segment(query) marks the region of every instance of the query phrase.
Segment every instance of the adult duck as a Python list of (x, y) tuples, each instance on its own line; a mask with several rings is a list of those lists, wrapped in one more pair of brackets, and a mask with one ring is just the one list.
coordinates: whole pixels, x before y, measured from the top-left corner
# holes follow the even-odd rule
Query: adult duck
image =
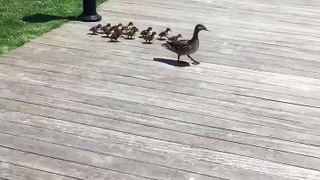
[(187, 40), (167, 41), (166, 43), (162, 45), (162, 46), (178, 55), (178, 62), (180, 62), (180, 56), (183, 55), (187, 55), (193, 62), (193, 64), (199, 64), (199, 62), (198, 62), (191, 57), (190, 54), (196, 53), (199, 47), (199, 38), (198, 36), (199, 32), (203, 30), (208, 31), (206, 27), (204, 25), (200, 24), (199, 24), (195, 26), (194, 33), (192, 39), (188, 40)]

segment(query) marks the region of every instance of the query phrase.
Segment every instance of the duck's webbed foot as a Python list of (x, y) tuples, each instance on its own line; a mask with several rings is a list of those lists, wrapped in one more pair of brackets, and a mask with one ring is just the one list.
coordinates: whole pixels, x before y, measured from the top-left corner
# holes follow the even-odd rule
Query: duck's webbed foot
[(195, 65), (201, 64), (199, 62), (194, 59), (189, 55), (187, 55), (193, 62), (194, 66)]

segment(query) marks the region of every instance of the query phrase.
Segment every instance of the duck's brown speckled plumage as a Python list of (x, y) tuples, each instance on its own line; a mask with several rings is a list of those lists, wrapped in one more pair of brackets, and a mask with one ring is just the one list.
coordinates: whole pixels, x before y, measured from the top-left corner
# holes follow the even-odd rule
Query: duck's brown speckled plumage
[(208, 31), (206, 27), (201, 24), (198, 24), (195, 28), (193, 36), (191, 40), (182, 40), (172, 41), (168, 41), (164, 44), (162, 46), (171, 51), (176, 53), (178, 56), (178, 61), (180, 61), (180, 56), (183, 55), (187, 55), (193, 62), (198, 64), (198, 62), (193, 59), (193, 58), (189, 55), (194, 53), (198, 50), (199, 46), (199, 40), (198, 35), (200, 31), (204, 30)]

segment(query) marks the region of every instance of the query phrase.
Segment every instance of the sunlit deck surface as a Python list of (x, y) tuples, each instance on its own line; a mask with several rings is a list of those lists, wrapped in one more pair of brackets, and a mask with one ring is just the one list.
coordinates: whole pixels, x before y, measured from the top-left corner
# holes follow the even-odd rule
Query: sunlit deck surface
[[(99, 7), (98, 12), (103, 18), (102, 25), (109, 22), (113, 24), (133, 22), (141, 30), (151, 26), (158, 32), (170, 27), (173, 35), (180, 33), (187, 39), (191, 38), (195, 24), (203, 23), (211, 32), (200, 32), (200, 50), (193, 56), (201, 64), (182, 67), (175, 63), (176, 55), (160, 46), (164, 42), (156, 41), (152, 45), (142, 44), (142, 39), (128, 40), (120, 39), (121, 43), (108, 43), (107, 39), (100, 36), (87, 35), (89, 28), (96, 23), (70, 22), (15, 50), (0, 57), (0, 179), (25, 180), (60, 180), (83, 179), (98, 180), (127, 179), (220, 180), (224, 179), (241, 180), (320, 180), (320, 0), (172, 0), (168, 1), (152, 0), (110, 0)], [(183, 61), (190, 62), (186, 56)]]

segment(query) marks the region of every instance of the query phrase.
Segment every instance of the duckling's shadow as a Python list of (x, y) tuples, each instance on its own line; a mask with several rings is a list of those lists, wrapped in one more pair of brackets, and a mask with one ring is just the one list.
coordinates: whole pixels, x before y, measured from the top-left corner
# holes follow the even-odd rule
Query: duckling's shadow
[(119, 43), (121, 41), (110, 41), (112, 40), (108, 41), (108, 43)]
[(153, 60), (159, 62), (167, 64), (172, 66), (181, 67), (187, 67), (191, 65), (189, 63), (185, 61), (181, 61), (181, 60), (179, 61), (171, 59), (158, 58), (154, 58)]
[(109, 38), (109, 36), (103, 35), (105, 36), (101, 36), (101, 38)]
[(99, 34), (95, 33), (87, 33), (87, 35), (95, 35), (95, 36)]
[(166, 41), (166, 39), (161, 38), (157, 38), (157, 40), (162, 41)]
[(135, 40), (135, 38), (130, 38), (124, 37), (124, 39), (129, 40)]
[(153, 44), (153, 42), (142, 42), (142, 44)]

